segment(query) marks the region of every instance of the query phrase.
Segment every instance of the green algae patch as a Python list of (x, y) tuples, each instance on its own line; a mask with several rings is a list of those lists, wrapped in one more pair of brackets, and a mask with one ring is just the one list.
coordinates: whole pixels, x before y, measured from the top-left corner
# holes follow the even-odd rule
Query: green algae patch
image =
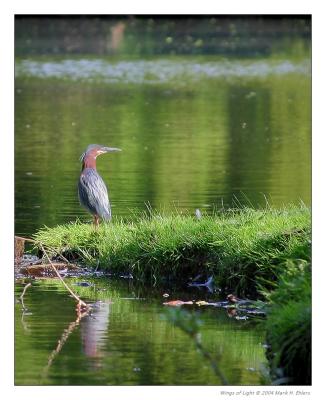
[(132, 221), (114, 221), (108, 224), (103, 224), (96, 230), (92, 225), (78, 222), (42, 229), (33, 236), (35, 240), (67, 257), (81, 263), (100, 268), (112, 273), (130, 273), (134, 278), (150, 282), (165, 279), (173, 279), (187, 281), (200, 274), (204, 276), (213, 275), (216, 283), (222, 287), (231, 288), (240, 294), (251, 292), (257, 289), (259, 280), (274, 281), (279, 268), (288, 260), (310, 260), (311, 218), (310, 210), (304, 206), (292, 206), (281, 209), (273, 209), (255, 210), (251, 209), (229, 210), (210, 216), (204, 216), (198, 219), (193, 216), (176, 214), (172, 215), (155, 214)]

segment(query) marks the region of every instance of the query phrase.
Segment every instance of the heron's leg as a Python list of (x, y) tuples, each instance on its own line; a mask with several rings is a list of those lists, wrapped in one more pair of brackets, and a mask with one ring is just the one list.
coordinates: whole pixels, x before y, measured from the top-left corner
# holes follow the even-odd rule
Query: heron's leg
[(96, 215), (94, 215), (94, 223), (95, 229), (97, 229), (99, 225), (99, 217)]

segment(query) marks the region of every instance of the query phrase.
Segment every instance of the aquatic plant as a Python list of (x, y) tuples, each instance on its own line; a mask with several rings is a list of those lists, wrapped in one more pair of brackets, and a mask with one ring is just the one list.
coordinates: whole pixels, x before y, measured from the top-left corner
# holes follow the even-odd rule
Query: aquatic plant
[(278, 280), (273, 291), (262, 291), (269, 304), (268, 308), (266, 324), (267, 336), (267, 341), (270, 347), (267, 355), (270, 361), (272, 378), (276, 384), (288, 384), (311, 385), (311, 264), (306, 261), (299, 260), (295, 261), (288, 261), (284, 266), (284, 270), (279, 273)]

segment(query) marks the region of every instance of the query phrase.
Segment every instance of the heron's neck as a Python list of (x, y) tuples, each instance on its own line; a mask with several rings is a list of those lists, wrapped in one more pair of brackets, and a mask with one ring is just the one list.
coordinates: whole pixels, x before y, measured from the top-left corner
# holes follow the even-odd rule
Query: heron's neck
[(82, 170), (86, 169), (87, 168), (91, 168), (96, 170), (96, 157), (92, 156), (89, 156), (84, 158), (82, 166)]

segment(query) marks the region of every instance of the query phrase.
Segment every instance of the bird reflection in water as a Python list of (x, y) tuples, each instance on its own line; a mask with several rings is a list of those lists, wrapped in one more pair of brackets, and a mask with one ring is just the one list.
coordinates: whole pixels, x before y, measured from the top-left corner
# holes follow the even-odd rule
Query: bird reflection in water
[(89, 309), (85, 310), (77, 306), (76, 310), (77, 314), (77, 318), (69, 324), (67, 328), (65, 328), (59, 340), (58, 340), (56, 348), (52, 351), (48, 359), (48, 362), (43, 371), (42, 377), (45, 378), (55, 358), (58, 356), (69, 337), (75, 330), (80, 325), (83, 350), (84, 354), (88, 357), (98, 360), (93, 365), (93, 367), (97, 368), (101, 367), (101, 358), (103, 354), (101, 350), (103, 348), (106, 341), (106, 334), (108, 327), (111, 301), (107, 300), (107, 301), (93, 304)]
[(92, 309), (92, 313), (86, 316), (81, 322), (81, 336), (84, 354), (89, 357), (98, 359), (98, 362), (94, 365), (99, 368), (101, 365), (100, 361), (102, 357), (104, 352), (104, 348), (107, 341), (107, 333), (109, 324), (110, 308), (112, 302), (108, 300), (104, 302), (99, 302), (94, 305)]

